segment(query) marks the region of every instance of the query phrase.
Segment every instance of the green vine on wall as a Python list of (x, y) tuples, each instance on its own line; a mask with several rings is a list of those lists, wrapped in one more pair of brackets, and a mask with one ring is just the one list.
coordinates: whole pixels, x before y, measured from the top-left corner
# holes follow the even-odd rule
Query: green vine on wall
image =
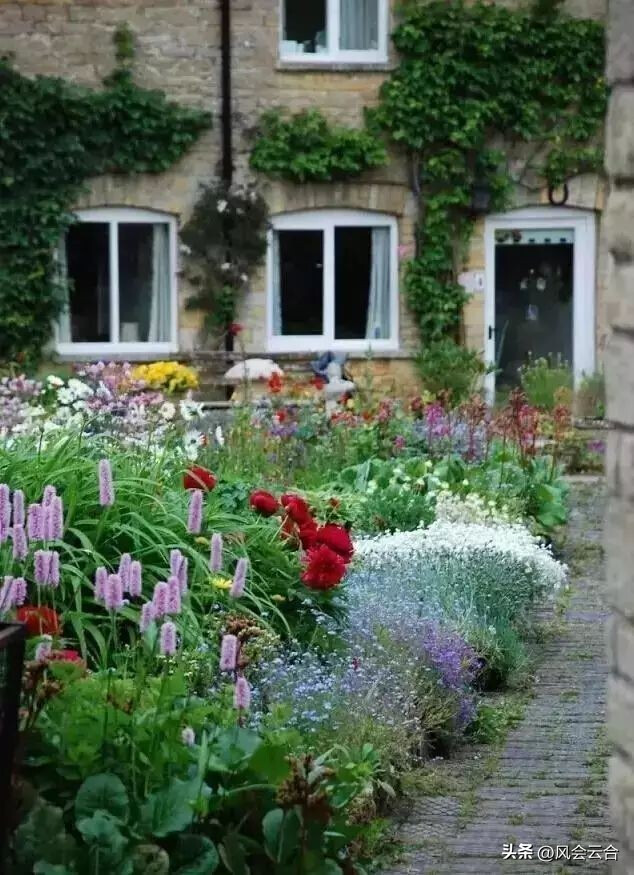
[(331, 125), (318, 110), (308, 110), (289, 116), (279, 111), (273, 110), (263, 114), (258, 127), (258, 134), (251, 155), (251, 166), (254, 170), (288, 179), (294, 182), (329, 182), (356, 176), (365, 170), (383, 165), (387, 160), (386, 149), (380, 138), (372, 131), (366, 128), (359, 129)]
[(489, 188), (491, 210), (507, 206), (513, 182), (531, 187), (557, 186), (578, 173), (599, 171), (602, 165), (601, 131), (606, 107), (606, 86), (604, 80), (604, 28), (599, 22), (568, 17), (558, 11), (559, 0), (537, 0), (530, 9), (516, 10), (481, 2), (467, 4), (462, 0), (433, 0), (429, 4), (411, 0), (405, 6), (393, 37), (401, 62), (383, 86), (374, 119), (409, 156), (412, 172), (412, 186), (420, 204), (416, 255), (406, 267), (405, 286), (409, 304), (418, 321), (423, 345), (446, 338), (457, 339), (466, 295), (457, 280), (473, 225), (472, 197), (475, 186)]
[(6, 59), (0, 61), (0, 326), (0, 360), (35, 361), (50, 338), (52, 323), (63, 308), (64, 292), (61, 279), (56, 275), (53, 254), (72, 218), (71, 210), (88, 178), (104, 173), (158, 173), (173, 166), (211, 123), (209, 114), (170, 102), (162, 92), (140, 88), (134, 83), (131, 71), (132, 39), (128, 30), (116, 33), (117, 67), (99, 92), (54, 77), (27, 78), (15, 70)]

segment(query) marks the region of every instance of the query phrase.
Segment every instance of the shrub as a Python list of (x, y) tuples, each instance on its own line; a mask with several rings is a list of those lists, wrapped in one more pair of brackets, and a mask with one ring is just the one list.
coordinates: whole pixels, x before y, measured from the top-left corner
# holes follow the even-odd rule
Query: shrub
[(582, 418), (593, 418), (602, 419), (605, 414), (605, 380), (602, 372), (597, 372), (590, 375), (584, 374), (574, 393), (574, 410), (576, 415)]
[(417, 361), (420, 377), (425, 389), (437, 397), (445, 393), (451, 398), (452, 403), (458, 404), (466, 400), (475, 389), (478, 382), (487, 370), (480, 354), (456, 343), (450, 339), (446, 338), (441, 340), (430, 342), (420, 352)]
[(559, 357), (550, 356), (531, 360), (519, 369), (520, 382), (529, 403), (543, 410), (552, 410), (556, 405), (565, 401), (570, 401), (573, 382), (572, 372), (568, 364)]

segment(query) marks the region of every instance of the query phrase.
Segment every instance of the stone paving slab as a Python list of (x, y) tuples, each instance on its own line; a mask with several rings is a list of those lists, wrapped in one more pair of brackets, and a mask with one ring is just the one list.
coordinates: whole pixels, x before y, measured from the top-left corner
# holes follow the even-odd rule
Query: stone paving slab
[[(383, 875), (494, 875), (507, 872), (516, 875), (535, 875), (540, 872), (562, 875), (569, 872), (609, 872), (610, 864), (602, 860), (502, 860), (503, 844), (523, 842), (538, 846), (618, 846), (607, 812), (604, 733), (607, 669), (605, 655), (604, 628), (608, 613), (603, 602), (601, 540), (605, 500), (603, 484), (599, 478), (572, 483), (571, 492), (572, 508), (567, 533), (564, 559), (570, 562), (573, 593), (560, 633), (542, 646), (533, 697), (527, 704), (523, 721), (511, 733), (494, 766), (467, 800), (459, 791), (455, 796), (423, 796), (412, 800), (399, 836), (406, 849), (402, 861)], [(457, 755), (458, 767), (474, 768), (474, 760), (487, 756), (487, 747), (474, 754), (474, 748), (466, 748)]]

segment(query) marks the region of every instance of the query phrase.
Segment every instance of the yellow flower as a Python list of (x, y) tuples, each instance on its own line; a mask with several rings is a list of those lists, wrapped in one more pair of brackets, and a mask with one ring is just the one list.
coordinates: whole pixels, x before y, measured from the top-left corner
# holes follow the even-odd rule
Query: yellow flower
[(163, 389), (169, 394), (178, 391), (197, 388), (199, 384), (198, 377), (194, 370), (177, 362), (165, 361), (161, 361), (137, 366), (133, 372), (133, 378), (144, 381), (151, 388), (157, 390)]
[(287, 599), (283, 596), (279, 594), (275, 594), (271, 596), (271, 600), (278, 602), (285, 602)]
[(224, 577), (220, 575), (214, 575), (210, 580), (212, 586), (221, 590), (227, 590), (231, 588), (232, 584), (232, 579)]

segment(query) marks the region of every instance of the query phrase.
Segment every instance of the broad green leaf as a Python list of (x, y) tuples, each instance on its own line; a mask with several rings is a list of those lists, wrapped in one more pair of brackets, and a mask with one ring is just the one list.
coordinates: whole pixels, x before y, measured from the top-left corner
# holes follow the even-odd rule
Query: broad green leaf
[(116, 775), (105, 773), (88, 777), (78, 790), (75, 802), (75, 816), (77, 821), (90, 817), (98, 810), (106, 811), (115, 818), (123, 822), (127, 820), (129, 805), (127, 791), (122, 781)]
[(168, 787), (151, 795), (142, 806), (141, 813), (141, 825), (146, 834), (161, 837), (184, 830), (191, 824), (193, 817), (193, 808), (199, 793), (199, 785), (197, 781), (184, 782), (174, 778)]
[(216, 869), (220, 862), (219, 854), (214, 844), (206, 836), (190, 835), (181, 835), (178, 839), (178, 843), (170, 858), (170, 872), (174, 875), (211, 875)]

